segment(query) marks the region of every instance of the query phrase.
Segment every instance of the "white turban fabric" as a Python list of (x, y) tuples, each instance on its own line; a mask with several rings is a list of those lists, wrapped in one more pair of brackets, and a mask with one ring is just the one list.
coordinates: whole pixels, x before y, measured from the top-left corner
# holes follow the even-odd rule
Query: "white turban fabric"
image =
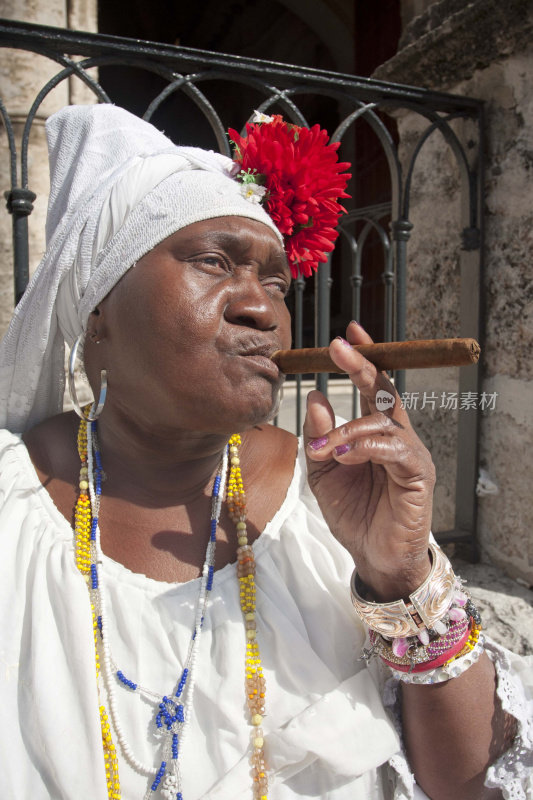
[(47, 250), (15, 313), (9, 328), (0, 345), (0, 425), (18, 433), (61, 411), (64, 385), (64, 341), (70, 345), (85, 330), (89, 314), (133, 264), (169, 235), (194, 222), (222, 216), (244, 216), (267, 224), (283, 243), (281, 235), (264, 209), (241, 194), (241, 185), (233, 179), (234, 165), (231, 159), (212, 151), (177, 146), (148, 123), (122, 109), (107, 105), (66, 107), (51, 117), (46, 125), (50, 159), (50, 193), (46, 228)]

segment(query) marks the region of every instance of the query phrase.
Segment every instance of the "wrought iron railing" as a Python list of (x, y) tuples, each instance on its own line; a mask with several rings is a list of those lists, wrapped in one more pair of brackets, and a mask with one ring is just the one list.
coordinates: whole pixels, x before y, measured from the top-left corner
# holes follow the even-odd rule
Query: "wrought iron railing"
[[(0, 46), (37, 53), (57, 64), (57, 73), (43, 85), (26, 113), (19, 153), (8, 106), (0, 96), (0, 115), (9, 145), (11, 187), (6, 193), (7, 207), (13, 218), (15, 300), (19, 300), (29, 276), (28, 221), (36, 197), (28, 183), (28, 153), (30, 133), (44, 101), (55, 88), (74, 76), (86, 85), (99, 103), (117, 100), (106, 91), (105, 75), (115, 67), (139, 70), (154, 76), (155, 92), (141, 115), (154, 123), (165, 105), (179, 96), (189, 98), (210, 133), (204, 133), (222, 153), (230, 154), (226, 128), (243, 126), (252, 109), (247, 107), (241, 120), (224, 120), (224, 108), (216, 105), (217, 86), (232, 84), (234, 96), (246, 91), (256, 99), (255, 107), (262, 112), (279, 112), (297, 124), (306, 125), (311, 98), (332, 101), (337, 124), (331, 139), (341, 142), (342, 159), (353, 161), (358, 126), (367, 125), (379, 142), (388, 170), (389, 195), (373, 204), (357, 208), (357, 174), (353, 180), (354, 201), (341, 221), (340, 263), (335, 280), (341, 286), (342, 306), (349, 318), (360, 319), (362, 293), (365, 288), (365, 255), (370, 238), (381, 248), (381, 265), (373, 279), (381, 284), (383, 339), (406, 339), (406, 269), (408, 244), (413, 226), (409, 218), (411, 188), (419, 154), (431, 135), (438, 131), (454, 155), (462, 186), (462, 248), (469, 253), (468, 264), (461, 272), (467, 287), (479, 287), (481, 271), (481, 163), (483, 128), (482, 104), (477, 100), (341, 74), (173, 46), (0, 20)], [(456, 523), (454, 529), (440, 534), (440, 539), (474, 539), (476, 520), (475, 488), (478, 460), (478, 416), (470, 411), (468, 415), (459, 411), (456, 494)], [(315, 288), (315, 342), (319, 347), (329, 343), (331, 331), (330, 305), (332, 286), (336, 289), (330, 263), (318, 272)], [(394, 113), (404, 109), (422, 117), (426, 124), (408, 156), (400, 155), (394, 131)], [(297, 280), (294, 288), (295, 346), (303, 346), (305, 281)], [(468, 314), (464, 301), (460, 334), (481, 338), (480, 313)], [(477, 392), (479, 375), (476, 367), (461, 370), (459, 390)], [(461, 119), (471, 121), (467, 142), (460, 139), (455, 122)], [(296, 379), (296, 428), (300, 429), (300, 378)], [(327, 392), (328, 376), (317, 376), (317, 387)], [(394, 376), (400, 393), (404, 388), (404, 377), (400, 372)], [(190, 130), (188, 143), (198, 144), (197, 130)]]

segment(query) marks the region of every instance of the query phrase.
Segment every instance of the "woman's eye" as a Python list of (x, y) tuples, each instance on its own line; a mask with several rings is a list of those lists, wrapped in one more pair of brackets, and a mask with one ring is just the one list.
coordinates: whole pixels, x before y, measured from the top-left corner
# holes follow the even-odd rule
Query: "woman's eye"
[(190, 259), (190, 262), (199, 267), (204, 269), (225, 270), (228, 268), (225, 260), (222, 256), (214, 255), (199, 255)]
[(289, 290), (289, 285), (285, 279), (279, 278), (268, 278), (263, 281), (263, 285), (270, 290), (278, 292), (284, 297), (286, 296)]

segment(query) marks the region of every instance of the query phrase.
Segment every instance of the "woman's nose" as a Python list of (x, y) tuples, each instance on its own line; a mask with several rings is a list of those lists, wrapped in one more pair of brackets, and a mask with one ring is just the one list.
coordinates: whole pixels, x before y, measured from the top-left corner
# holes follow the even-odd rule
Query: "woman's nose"
[(228, 321), (236, 324), (261, 330), (275, 330), (279, 324), (279, 314), (271, 297), (256, 276), (249, 276), (234, 281), (232, 292), (225, 309), (225, 316)]

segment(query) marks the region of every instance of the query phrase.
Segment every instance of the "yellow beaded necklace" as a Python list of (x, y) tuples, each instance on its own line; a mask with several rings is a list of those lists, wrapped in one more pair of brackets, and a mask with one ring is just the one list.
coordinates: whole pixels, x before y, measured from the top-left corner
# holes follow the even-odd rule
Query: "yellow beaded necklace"
[[(244, 617), (246, 634), (245, 675), (246, 697), (252, 728), (250, 761), (252, 768), (254, 800), (267, 800), (268, 782), (266, 770), (262, 724), (265, 707), (265, 695), (266, 685), (262, 670), (256, 627), (255, 559), (253, 549), (248, 543), (246, 520), (246, 500), (240, 467), (239, 450), (241, 436), (237, 434), (229, 439), (230, 467), (227, 491), (227, 501), (230, 518), (235, 522), (238, 536), (237, 563), (241, 609)], [(78, 435), (78, 450), (81, 463), (79, 485), (80, 490), (75, 509), (75, 558), (77, 567), (86, 580), (90, 595), (95, 583), (92, 568), (95, 559), (94, 528), (90, 498), (88, 494), (89, 483), (88, 464), (87, 423), (81, 419)], [(100, 717), (108, 796), (108, 800), (120, 800), (121, 796), (117, 755), (105, 706), (100, 702)], [(94, 638), (96, 675), (99, 694), (100, 663), (98, 641), (99, 624), (98, 619), (99, 611), (91, 601)]]
[[(77, 567), (86, 580), (90, 593), (91, 587), (91, 564), (94, 563), (93, 545), (91, 537), (92, 517), (90, 499), (88, 494), (87, 439), (87, 424), (85, 420), (81, 420), (77, 439), (78, 451), (81, 463), (79, 485), (80, 490), (75, 509), (75, 558)], [(107, 787), (109, 800), (121, 800), (121, 795), (118, 766), (118, 760), (105, 707), (101, 702), (99, 708), (103, 750), (105, 765)], [(98, 626), (97, 611), (91, 602), (94, 640), (96, 677), (98, 690), (100, 696), (100, 662), (98, 644)]]
[(255, 561), (253, 549), (248, 543), (246, 523), (246, 500), (240, 467), (239, 450), (241, 443), (241, 435), (235, 434), (229, 439), (230, 463), (230, 472), (228, 480), (227, 500), (230, 517), (236, 525), (238, 537), (237, 562), (237, 573), (240, 586), (240, 603), (245, 622), (246, 632), (245, 681), (248, 707), (253, 728), (252, 735), (252, 753), (250, 761), (252, 766), (254, 800), (267, 800), (268, 782), (266, 770), (262, 724), (265, 707), (265, 699), (266, 683), (263, 675), (259, 647), (256, 636), (256, 610)]

